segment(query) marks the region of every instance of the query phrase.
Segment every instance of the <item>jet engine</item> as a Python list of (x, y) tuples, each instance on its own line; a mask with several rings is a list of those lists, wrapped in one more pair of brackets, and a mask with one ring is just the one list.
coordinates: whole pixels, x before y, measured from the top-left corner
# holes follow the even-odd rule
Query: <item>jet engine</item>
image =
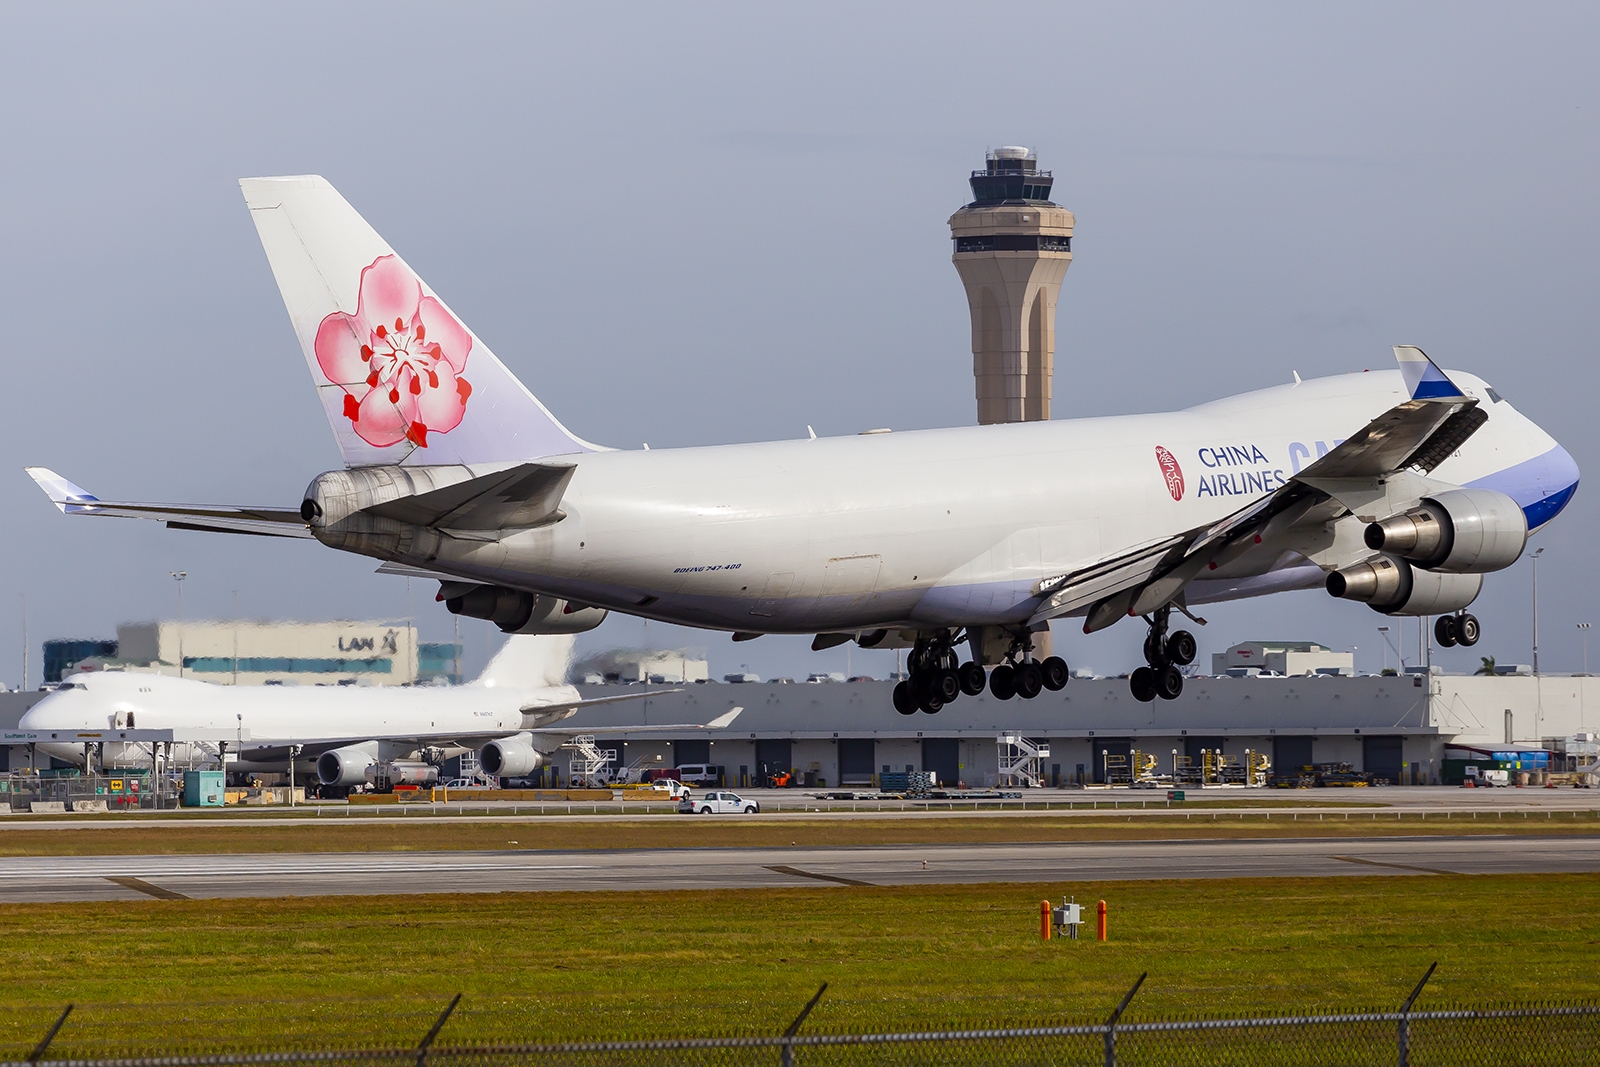
[(1396, 554), (1424, 568), (1453, 573), (1484, 573), (1506, 568), (1519, 559), (1528, 536), (1526, 516), (1519, 506), (1505, 493), (1483, 489), (1457, 489), (1424, 498), (1418, 507), (1367, 526), (1364, 536), (1367, 547)]
[(445, 605), (453, 614), (489, 620), (507, 634), (564, 634), (585, 632), (598, 626), (608, 614), (605, 609), (579, 605), (563, 599), (498, 586), (478, 585), (457, 593), (460, 583), (447, 583)]
[(1382, 614), (1414, 616), (1448, 614), (1465, 608), (1473, 602), (1482, 588), (1481, 574), (1451, 574), (1419, 569), (1401, 557), (1381, 555), (1331, 573), (1326, 580), (1326, 589), (1333, 596), (1363, 602)]
[(364, 784), (367, 780), (367, 769), (375, 763), (374, 755), (363, 746), (351, 746), (324, 752), (317, 760), (317, 774), (320, 783), (325, 786), (352, 786)]
[(545, 756), (525, 740), (519, 737), (490, 741), (480, 752), (480, 762), (485, 773), (498, 777), (519, 777), (531, 774), (547, 763)]

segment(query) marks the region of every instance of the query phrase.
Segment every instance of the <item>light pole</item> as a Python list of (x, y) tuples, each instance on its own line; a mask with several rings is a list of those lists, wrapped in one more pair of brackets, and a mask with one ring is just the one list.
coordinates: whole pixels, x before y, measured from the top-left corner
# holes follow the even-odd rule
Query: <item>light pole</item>
[(1586, 677), (1588, 675), (1587, 666), (1587, 639), (1590, 628), (1590, 623), (1586, 622), (1576, 623), (1576, 628), (1580, 631), (1583, 641), (1583, 672)]
[(1545, 549), (1541, 546), (1530, 558), (1532, 562), (1532, 588), (1533, 646), (1532, 650), (1533, 660), (1532, 667), (1534, 676), (1539, 676), (1539, 639), (1538, 616), (1537, 579), (1537, 562)]
[[(1389, 637), (1390, 627), (1386, 625), (1382, 625), (1377, 627), (1383, 646), (1383, 670), (1387, 670), (1387, 652), (1389, 645)], [(1400, 665), (1403, 669), (1403, 658), (1400, 658)], [(1397, 658), (1399, 658), (1398, 649), (1397, 651)]]
[(182, 584), (187, 577), (187, 571), (170, 571), (169, 573), (177, 584), (179, 607), (178, 656), (178, 665), (180, 669), (180, 678), (184, 677), (183, 646), (183, 637), (184, 605), (183, 601)]

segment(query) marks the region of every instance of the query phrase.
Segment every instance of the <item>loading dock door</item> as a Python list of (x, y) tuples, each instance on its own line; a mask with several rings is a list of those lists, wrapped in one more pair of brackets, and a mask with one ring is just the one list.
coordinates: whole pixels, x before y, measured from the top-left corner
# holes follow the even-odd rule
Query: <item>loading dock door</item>
[(766, 785), (769, 776), (784, 773), (792, 769), (792, 742), (788, 739), (757, 739), (755, 746), (755, 757), (758, 780), (761, 785)]
[(1192, 765), (1199, 766), (1201, 759), (1201, 751), (1225, 751), (1225, 737), (1208, 737), (1186, 736), (1184, 740), (1184, 755), (1192, 761)]
[(683, 766), (691, 764), (707, 764), (711, 763), (709, 751), (711, 743), (707, 740), (685, 740), (673, 742), (673, 747), (675, 766)]
[(1105, 785), (1106, 777), (1107, 757), (1122, 757), (1124, 769), (1131, 752), (1131, 743), (1126, 740), (1116, 740), (1091, 738), (1093, 758), (1092, 776), (1095, 783)]
[(1272, 757), (1273, 761), (1272, 774), (1291, 777), (1301, 767), (1313, 764), (1313, 738), (1309, 736), (1279, 736), (1274, 738)]
[(936, 773), (940, 785), (954, 785), (961, 780), (961, 773), (959, 751), (959, 738), (925, 738), (923, 741), (922, 770)]
[(1400, 784), (1401, 780), (1402, 749), (1403, 738), (1399, 736), (1368, 736), (1363, 738), (1363, 770), (1373, 777), (1387, 779), (1390, 784)]
[(875, 757), (875, 740), (870, 738), (861, 739), (840, 739), (837, 743), (837, 748), (840, 785), (871, 785), (873, 776)]

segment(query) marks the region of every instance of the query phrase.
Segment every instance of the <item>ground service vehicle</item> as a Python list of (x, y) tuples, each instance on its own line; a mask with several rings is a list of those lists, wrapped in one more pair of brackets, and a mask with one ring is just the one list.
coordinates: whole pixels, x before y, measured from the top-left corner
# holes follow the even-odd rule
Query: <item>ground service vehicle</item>
[(759, 804), (752, 800), (747, 800), (732, 792), (726, 791), (712, 791), (697, 799), (692, 797), (685, 798), (680, 804), (679, 813), (696, 814), (737, 813), (751, 814), (759, 812), (760, 808)]

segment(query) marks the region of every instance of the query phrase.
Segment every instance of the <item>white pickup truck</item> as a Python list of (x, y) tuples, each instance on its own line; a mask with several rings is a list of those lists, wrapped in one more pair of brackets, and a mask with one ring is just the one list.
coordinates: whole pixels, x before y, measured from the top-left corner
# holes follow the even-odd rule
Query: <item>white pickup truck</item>
[(739, 813), (751, 814), (759, 812), (760, 808), (758, 803), (752, 800), (747, 800), (732, 792), (719, 790), (706, 793), (701, 798), (687, 797), (680, 801), (679, 813), (692, 814)]

